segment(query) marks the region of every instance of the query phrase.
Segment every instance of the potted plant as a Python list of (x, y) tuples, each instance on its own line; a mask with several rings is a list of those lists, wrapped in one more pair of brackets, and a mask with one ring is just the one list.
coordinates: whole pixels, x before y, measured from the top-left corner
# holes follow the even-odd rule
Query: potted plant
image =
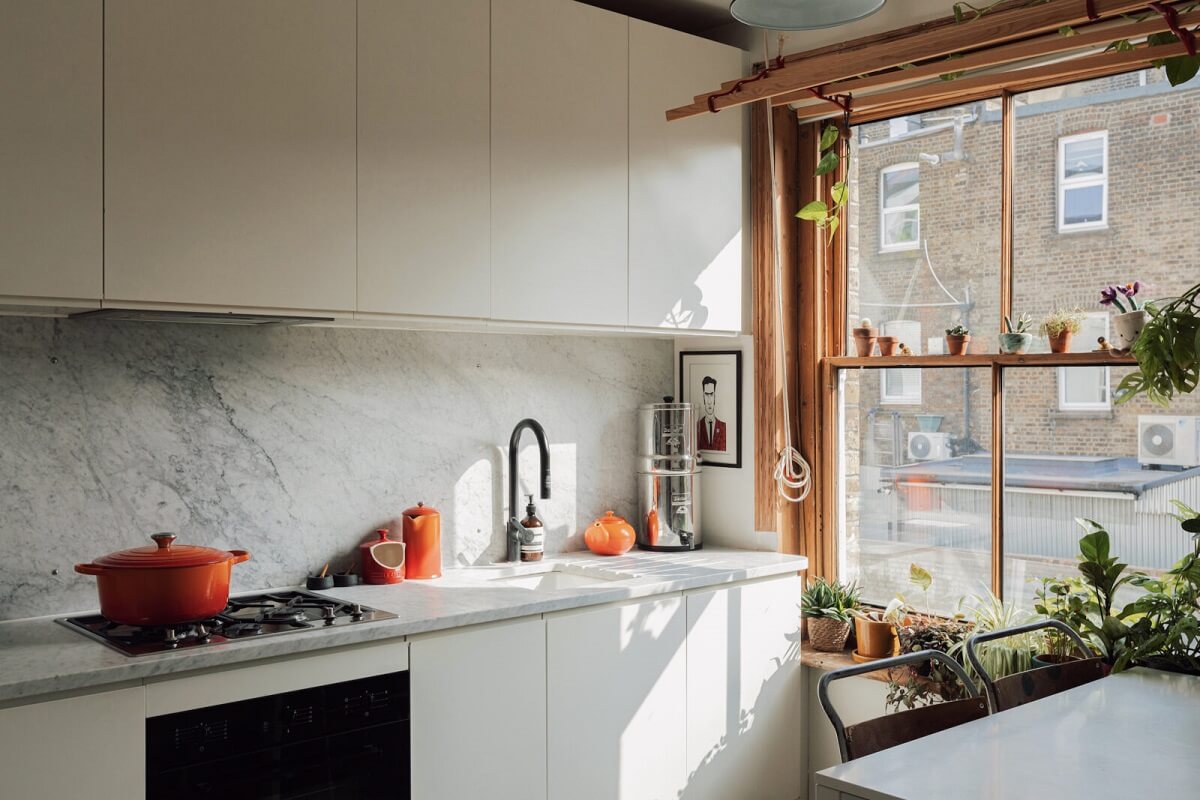
[(1132, 353), (1138, 363), (1138, 370), (1129, 374), (1121, 382), (1116, 392), (1118, 403), (1123, 403), (1144, 392), (1151, 400), (1165, 407), (1176, 394), (1187, 394), (1195, 390), (1200, 380), (1200, 282), (1169, 302), (1149, 304), (1150, 319), (1132, 346)]
[(1048, 339), (1051, 352), (1056, 353), (1070, 353), (1072, 337), (1081, 331), (1085, 315), (1080, 308), (1068, 309), (1056, 308), (1044, 317), (1040, 330), (1042, 335)]
[(860, 590), (855, 583), (830, 582), (823, 578), (818, 578), (805, 589), (801, 596), (801, 614), (807, 621), (810, 642), (813, 648), (820, 651), (837, 652), (844, 649), (850, 632), (853, 612), (859, 608)]
[(859, 609), (854, 612), (854, 625), (856, 645), (855, 654), (858, 660), (871, 660), (893, 656), (898, 652), (898, 643), (895, 625), (905, 619), (902, 613), (898, 613), (902, 608), (898, 604), (894, 610), (891, 604), (884, 610), (875, 610)]
[(896, 356), (899, 345), (898, 339), (894, 336), (889, 336), (879, 335), (876, 340), (880, 351), (880, 356)]
[(1029, 314), (1023, 313), (1017, 319), (1015, 323), (1007, 314), (1004, 318), (1005, 331), (999, 335), (1000, 353), (1011, 354), (1023, 354), (1027, 352), (1032, 342), (1033, 337), (1029, 330), (1032, 324)]
[(1149, 318), (1149, 314), (1144, 307), (1139, 305), (1137, 296), (1145, 286), (1139, 280), (1125, 285), (1109, 285), (1101, 291), (1100, 305), (1115, 307), (1119, 312), (1113, 319), (1113, 344), (1119, 350), (1129, 350), (1141, 333)]
[(860, 325), (852, 330), (857, 355), (860, 357), (867, 357), (873, 355), (873, 353), (878, 335), (878, 331), (872, 324), (870, 319), (865, 318), (860, 321)]
[(948, 354), (952, 356), (958, 356), (965, 355), (969, 346), (971, 339), (971, 331), (960, 323), (953, 327), (945, 330), (945, 337)]

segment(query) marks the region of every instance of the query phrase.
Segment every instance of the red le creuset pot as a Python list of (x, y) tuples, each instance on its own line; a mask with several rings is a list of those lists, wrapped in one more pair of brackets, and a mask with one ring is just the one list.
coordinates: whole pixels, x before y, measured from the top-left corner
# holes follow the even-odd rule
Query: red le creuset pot
[(250, 552), (242, 550), (226, 551), (200, 546), (174, 544), (175, 533), (157, 533), (152, 535), (155, 544), (112, 553), (85, 564), (76, 564), (77, 573), (96, 576), (101, 615), (110, 621), (132, 625), (172, 625), (202, 620), (223, 612), (228, 602), (232, 565), (250, 560)]

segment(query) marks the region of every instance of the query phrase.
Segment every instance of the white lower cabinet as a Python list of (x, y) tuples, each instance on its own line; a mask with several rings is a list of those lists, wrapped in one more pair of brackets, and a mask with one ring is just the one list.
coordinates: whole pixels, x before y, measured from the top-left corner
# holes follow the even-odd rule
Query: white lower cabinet
[(686, 679), (684, 602), (682, 595), (671, 595), (635, 603), (557, 614), (547, 619), (547, 718), (549, 730), (549, 797), (553, 800), (660, 800), (679, 797), (685, 786)]
[(688, 800), (794, 800), (802, 794), (804, 767), (804, 717), (801, 712), (804, 687), (799, 657), (800, 630), (799, 601), (801, 586), (796, 576), (687, 593), (687, 791), (682, 796)]
[(81, 797), (138, 800), (145, 797), (145, 689), (139, 685), (131, 687), (0, 709), (0, 797), (43, 800), (74, 800)]
[(546, 623), (539, 617), (410, 638), (410, 652), (412, 797), (416, 800), (546, 800)]

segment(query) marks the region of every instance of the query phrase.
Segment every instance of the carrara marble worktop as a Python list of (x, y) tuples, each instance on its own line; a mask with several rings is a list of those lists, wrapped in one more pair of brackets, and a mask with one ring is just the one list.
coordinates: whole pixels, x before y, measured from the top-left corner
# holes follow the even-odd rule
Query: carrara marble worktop
[[(503, 620), (799, 572), (808, 568), (805, 557), (774, 553), (708, 548), (693, 553), (654, 553), (635, 551), (619, 557), (599, 557), (587, 552), (565, 554), (533, 564), (483, 566), (448, 570), (442, 578), (387, 586), (362, 586), (329, 590), (323, 594), (396, 613), (395, 619), (138, 657), (126, 656), (55, 622), (52, 616), (0, 622), (0, 703), (32, 699), (42, 695), (101, 686), (303, 652)], [(573, 575), (608, 579), (593, 585), (554, 589), (526, 587), (496, 580), (555, 569)]]

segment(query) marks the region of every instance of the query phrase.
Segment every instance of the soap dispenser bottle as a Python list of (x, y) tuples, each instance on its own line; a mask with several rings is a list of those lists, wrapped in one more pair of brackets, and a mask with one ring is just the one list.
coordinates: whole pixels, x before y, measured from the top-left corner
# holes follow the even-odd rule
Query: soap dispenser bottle
[(520, 545), (520, 561), (525, 562), (533, 562), (542, 560), (544, 552), (544, 525), (541, 519), (537, 516), (537, 512), (532, 495), (527, 495), (529, 501), (526, 510), (526, 517), (519, 523), (529, 532), (522, 537)]

